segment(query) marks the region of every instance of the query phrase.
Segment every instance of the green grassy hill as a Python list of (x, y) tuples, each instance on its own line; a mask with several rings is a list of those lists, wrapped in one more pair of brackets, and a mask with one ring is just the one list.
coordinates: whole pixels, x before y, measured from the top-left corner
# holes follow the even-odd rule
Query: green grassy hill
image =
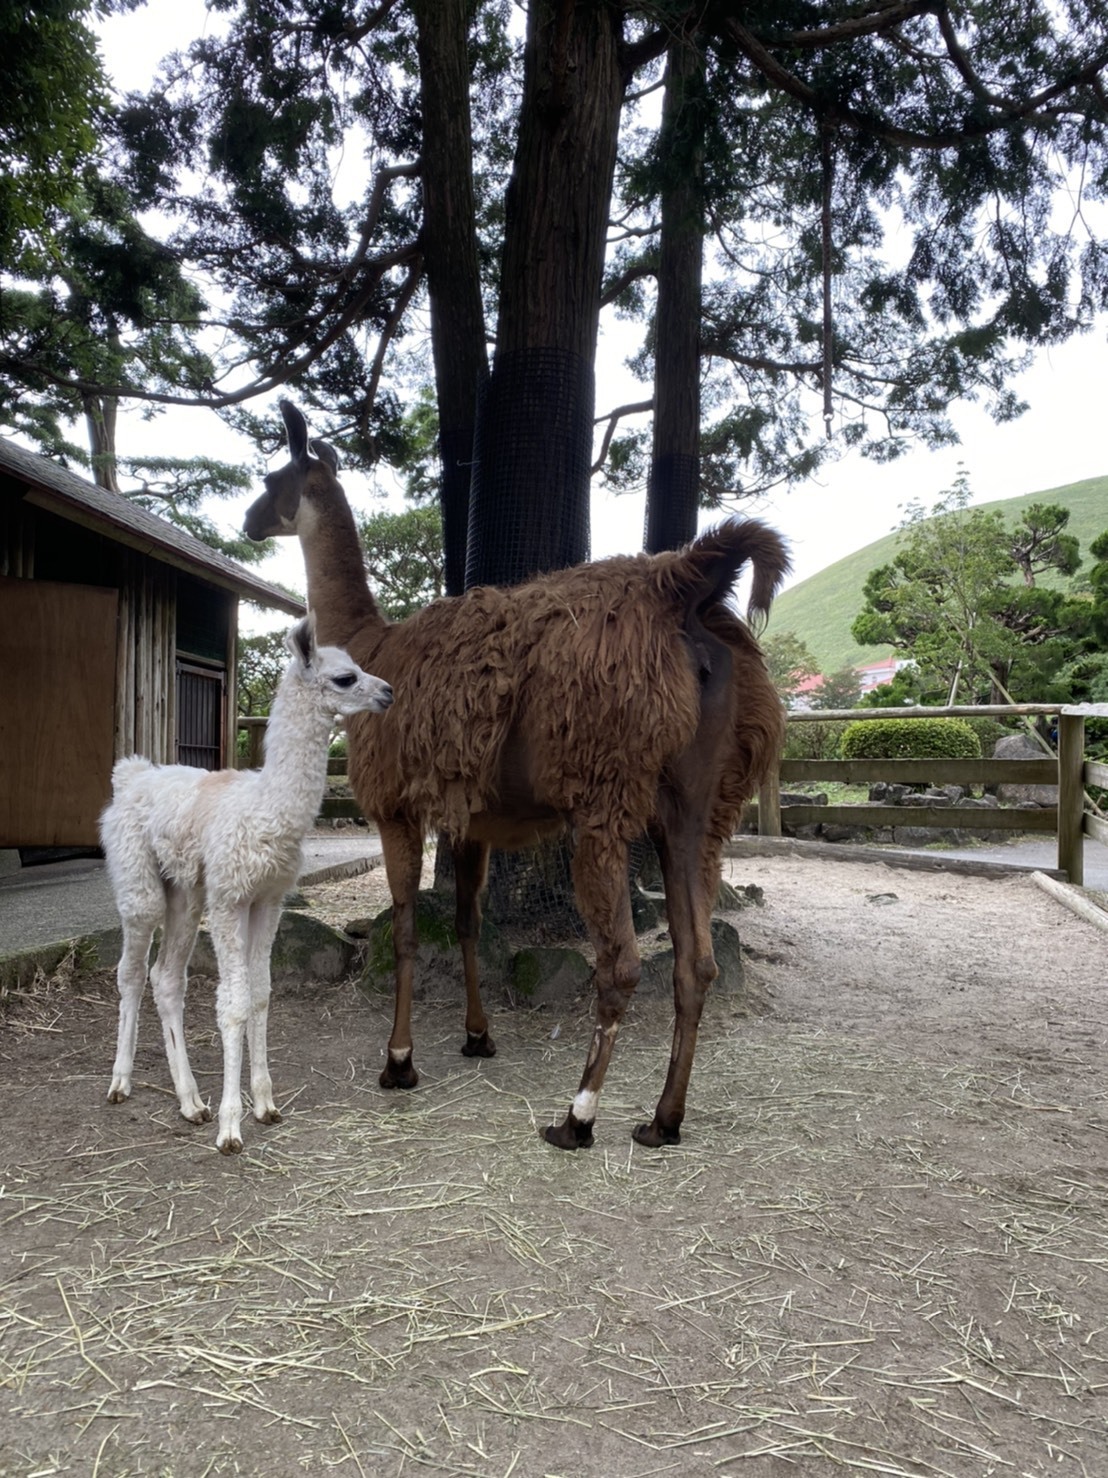
[[(785, 591), (774, 604), (769, 629), (770, 633), (794, 632), (817, 658), (825, 675), (845, 667), (865, 665), (887, 655), (887, 648), (860, 647), (851, 637), (850, 626), (861, 609), (863, 584), (871, 569), (891, 562), (898, 549), (899, 533), (894, 532), (868, 545)], [(1002, 511), (1006, 524), (1014, 524), (1025, 510), (1036, 502), (1058, 503), (1070, 510), (1068, 530), (1078, 538), (1084, 563), (1090, 541), (1108, 528), (1108, 475), (1017, 497), (973, 506)]]

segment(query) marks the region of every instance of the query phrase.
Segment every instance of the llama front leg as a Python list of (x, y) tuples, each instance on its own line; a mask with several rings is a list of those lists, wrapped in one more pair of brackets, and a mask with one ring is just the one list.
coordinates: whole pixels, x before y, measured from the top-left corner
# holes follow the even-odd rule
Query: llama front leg
[(116, 1052), (111, 1083), (107, 1096), (110, 1103), (124, 1102), (131, 1094), (141, 999), (147, 976), (147, 964), (157, 918), (143, 917), (123, 918), (123, 946), (117, 969), (117, 985), (120, 1001)]
[(486, 843), (467, 841), (453, 847), (456, 900), (455, 924), (462, 955), (466, 1001), (466, 1041), (461, 1050), (463, 1055), (471, 1057), (493, 1057), (496, 1052), (495, 1044), (489, 1036), (487, 1019), (481, 998), (477, 954), (481, 923), (481, 894), (487, 879), (489, 848)]
[(249, 924), (249, 959), (250, 1011), (248, 1027), (248, 1042), (251, 1077), (251, 1091), (254, 1119), (265, 1124), (281, 1122), (281, 1115), (274, 1101), (272, 1082), (268, 1066), (267, 1043), (268, 1010), (271, 991), (271, 963), (272, 949), (281, 914), (281, 900), (259, 900), (251, 906)]
[(188, 1059), (184, 1027), (184, 1009), (187, 991), (187, 968), (194, 947), (200, 919), (201, 907), (199, 894), (169, 884), (166, 889), (166, 914), (162, 940), (157, 959), (150, 972), (153, 993), (161, 1021), (168, 1062), (182, 1117), (196, 1124), (211, 1121), (211, 1111), (202, 1099)]
[(217, 993), (217, 1018), (223, 1045), (223, 1088), (219, 1111), (216, 1144), (221, 1153), (229, 1155), (242, 1152), (241, 1121), (242, 1108), (241, 1085), (243, 1050), (247, 1022), (250, 1014), (249, 941), (249, 905), (240, 906), (222, 909), (210, 916), (209, 925), (219, 969)]
[(586, 921), (597, 956), (595, 975), (597, 996), (596, 1023), (579, 1088), (563, 1124), (545, 1128), (544, 1137), (556, 1147), (569, 1150), (591, 1147), (599, 1096), (624, 1012), (642, 972), (636, 944), (627, 881), (627, 847), (597, 834), (580, 832), (576, 839), (573, 862), (573, 876), (578, 907)]

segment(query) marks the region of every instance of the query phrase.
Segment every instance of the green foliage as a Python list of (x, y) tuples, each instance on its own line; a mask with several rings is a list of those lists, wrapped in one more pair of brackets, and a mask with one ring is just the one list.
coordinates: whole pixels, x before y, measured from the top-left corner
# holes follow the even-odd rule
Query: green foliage
[(269, 714), (275, 693), (289, 661), (284, 632), (279, 631), (250, 636), (240, 636), (238, 642), (237, 687), (238, 713), (244, 716), (263, 716)]
[(970, 490), (963, 472), (927, 515), (922, 508), (911, 508), (900, 550), (890, 564), (871, 571), (863, 587), (865, 606), (852, 627), (856, 639), (863, 643), (884, 642), (910, 656), (924, 673), (938, 680), (947, 690), (947, 701), (953, 702), (960, 689), (969, 701), (986, 697), (996, 670), (1008, 672), (1021, 640), (996, 617), (995, 597), (1015, 570), (999, 513), (969, 506)]
[(916, 706), (937, 701), (939, 695), (933, 691), (927, 691), (923, 677), (918, 667), (911, 662), (898, 669), (891, 680), (872, 689), (860, 699), (858, 706), (868, 708)]
[(1070, 520), (1070, 511), (1062, 505), (1033, 503), (1022, 515), (1015, 526), (1010, 545), (1010, 552), (1027, 585), (1033, 585), (1037, 576), (1051, 569), (1066, 577), (1075, 573), (1080, 563), (1079, 541), (1065, 530)]
[(856, 721), (847, 725), (840, 742), (840, 754), (843, 759), (979, 758), (981, 754), (980, 742), (972, 727), (962, 720), (950, 718), (929, 719), (893, 719)]
[(7, 4), (0, 12), (0, 157), (5, 163), (0, 175), (0, 260), (10, 273), (36, 275), (53, 255), (57, 230), (78, 195), (85, 163), (98, 147), (108, 105), (108, 85), (89, 22), (98, 7), (90, 0), (42, 0), (36, 4)]
[(1064, 531), (1071, 515), (1059, 504), (1032, 503), (1010, 531), (998, 509), (970, 508), (968, 482), (963, 474), (926, 517), (920, 507), (912, 510), (893, 561), (870, 571), (863, 586), (864, 606), (851, 631), (859, 642), (883, 641), (910, 656), (918, 669), (921, 692), (926, 700), (980, 702), (1025, 698), (1062, 700), (1070, 696), (1057, 679), (1058, 670), (1085, 644), (1093, 614), (1091, 602), (1080, 592), (1038, 585), (1036, 578), (1051, 570), (1059, 578), (1070, 578), (1079, 565), (1079, 541)]
[[(952, 440), (948, 405), (977, 398), (1000, 420), (1020, 409), (1007, 385), (1025, 347), (1053, 343), (1085, 327), (1108, 301), (1108, 248), (1080, 235), (1080, 208), (1054, 228), (1051, 203), (1079, 177), (1100, 192), (1105, 176), (1105, 21), (1095, 7), (971, 5), (950, 25), (942, 8), (887, 6), (857, 18), (841, 3), (815, 12), (807, 0), (744, 8), (666, 4), (604, 6), (621, 35), (627, 90), (614, 196), (573, 202), (622, 228), (607, 268), (604, 298), (642, 322), (641, 378), (652, 379), (659, 202), (678, 156), (703, 159), (701, 204), (709, 269), (701, 316), (702, 487), (713, 503), (805, 477), (844, 447), (889, 461), (914, 438), (936, 446)], [(433, 475), (424, 432), (403, 407), (427, 380), (423, 232), (427, 182), (417, 166), (441, 141), (423, 136), (418, 84), (437, 35), (412, 5), (343, 6), (324, 0), (217, 0), (228, 33), (207, 34), (167, 63), (147, 94), (108, 105), (84, 0), (46, 0), (0, 19), (0, 143), (9, 166), (0, 191), (0, 258), (35, 289), (0, 348), (9, 426), (59, 425), (83, 397), (174, 395), (224, 408), (289, 384), (348, 457), (364, 467), (385, 460), (423, 496)], [(501, 270), (507, 176), (518, 137), (523, 43), (507, 0), (474, 0), (467, 5), (479, 288), (491, 325)], [(680, 31), (703, 52), (705, 84), (672, 150), (638, 101), (654, 89), (667, 39)], [(825, 183), (829, 187), (835, 307), (832, 350), (836, 440), (811, 428), (810, 395), (821, 374), (823, 259), (820, 222)], [(635, 434), (614, 439), (613, 482), (639, 479), (641, 444)], [(832, 174), (825, 180), (818, 142), (821, 119), (833, 126)], [(167, 239), (154, 243), (134, 226), (158, 211)], [(110, 211), (93, 199), (97, 179), (119, 193)], [(84, 238), (56, 241), (58, 223), (72, 217)], [(850, 660), (818, 650), (824, 667)]]
[[(891, 564), (903, 534), (897, 531), (872, 542), (785, 591), (774, 603), (773, 626), (793, 630), (815, 656), (822, 670), (829, 671), (851, 663), (865, 663), (888, 655), (888, 644), (862, 647), (851, 637), (851, 625), (862, 603), (862, 589), (868, 574), (877, 567)], [(1108, 475), (978, 506), (1002, 514), (1008, 528), (1017, 523), (1034, 503), (1062, 504), (1071, 515), (1066, 529), (1093, 558), (1097, 558), (1092, 542), (1105, 529), (1105, 511), (1108, 506)], [(1037, 589), (1061, 589), (1063, 577), (1049, 570), (1037, 578)], [(1108, 646), (1108, 628), (1098, 639)], [(1108, 565), (1106, 561), (1105, 590), (1108, 594)]]
[(818, 664), (806, 645), (791, 631), (782, 631), (769, 634), (762, 638), (761, 645), (771, 679), (782, 701), (787, 704), (807, 679), (820, 673)]
[(817, 721), (805, 719), (790, 721), (787, 725), (783, 757), (787, 759), (802, 759), (825, 760), (837, 758), (842, 736), (848, 721), (836, 720)]
[(164, 457), (120, 458), (120, 469), (141, 482), (137, 489), (121, 487), (124, 496), (162, 517), (217, 550), (244, 563), (256, 563), (265, 558), (269, 549), (268, 544), (252, 542), (241, 535), (229, 537), (222, 533), (203, 506), (212, 500), (240, 496), (256, 487), (257, 469), (237, 466), (206, 457), (188, 459)]
[(859, 673), (855, 668), (847, 667), (826, 676), (821, 684), (810, 695), (811, 706), (816, 709), (838, 710), (854, 708), (858, 703), (861, 695), (861, 681)]
[(358, 534), (364, 550), (368, 576), (382, 611), (393, 620), (402, 620), (444, 593), (444, 567), (441, 520), (437, 507), (415, 507), (400, 513), (381, 512), (357, 517)]

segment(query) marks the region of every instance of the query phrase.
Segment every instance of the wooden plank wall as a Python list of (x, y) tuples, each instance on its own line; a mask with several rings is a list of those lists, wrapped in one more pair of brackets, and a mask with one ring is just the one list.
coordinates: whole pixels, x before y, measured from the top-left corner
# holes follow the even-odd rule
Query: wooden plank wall
[(115, 735), (117, 757), (138, 752), (159, 763), (175, 763), (176, 705), (176, 572), (170, 567), (149, 561), (138, 554), (122, 550), (122, 576), (120, 597), (119, 668), (116, 696)]

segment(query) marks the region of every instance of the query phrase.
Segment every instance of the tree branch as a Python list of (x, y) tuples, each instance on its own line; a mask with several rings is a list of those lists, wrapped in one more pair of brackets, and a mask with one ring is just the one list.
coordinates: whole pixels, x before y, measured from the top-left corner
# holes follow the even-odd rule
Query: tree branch
[(642, 402), (628, 404), (614, 409), (605, 417), (596, 418), (594, 424), (598, 425), (605, 419), (607, 423), (598, 456), (590, 470), (593, 475), (601, 470), (606, 460), (617, 425), (623, 417), (652, 411), (654, 404), (653, 398)]

